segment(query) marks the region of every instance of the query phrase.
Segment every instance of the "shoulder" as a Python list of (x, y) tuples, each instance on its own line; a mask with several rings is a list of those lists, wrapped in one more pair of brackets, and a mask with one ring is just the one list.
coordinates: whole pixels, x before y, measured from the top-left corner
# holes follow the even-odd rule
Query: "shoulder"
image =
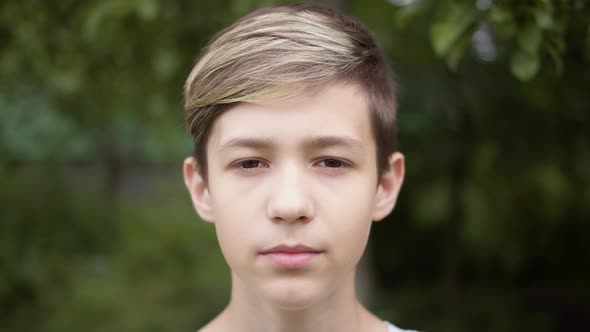
[(388, 321), (384, 321), (388, 328), (388, 332), (417, 332), (419, 331), (411, 330), (407, 330), (401, 329), (397, 327)]
[(214, 325), (210, 323), (206, 325), (197, 330), (196, 332), (218, 332), (223, 331)]
[(226, 326), (225, 325), (225, 320), (219, 315), (202, 327), (195, 332), (223, 332), (228, 330)]

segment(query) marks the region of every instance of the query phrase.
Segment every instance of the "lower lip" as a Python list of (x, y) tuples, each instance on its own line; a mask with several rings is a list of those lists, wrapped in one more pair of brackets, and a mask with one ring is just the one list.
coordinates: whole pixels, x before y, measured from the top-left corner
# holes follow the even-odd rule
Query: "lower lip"
[(306, 266), (310, 263), (312, 259), (321, 254), (320, 252), (300, 252), (296, 253), (278, 252), (273, 253), (267, 253), (263, 255), (267, 257), (276, 265), (283, 268), (301, 268)]

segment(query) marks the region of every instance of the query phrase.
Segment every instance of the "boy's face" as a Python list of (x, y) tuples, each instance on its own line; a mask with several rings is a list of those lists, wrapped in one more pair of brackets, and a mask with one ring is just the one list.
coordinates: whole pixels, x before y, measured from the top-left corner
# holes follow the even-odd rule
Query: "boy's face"
[[(204, 183), (194, 167), (194, 159), (187, 158), (184, 169), (186, 182), (197, 210), (204, 220), (214, 223), (221, 250), (239, 284), (283, 308), (302, 308), (327, 296), (351, 276), (365, 248), (372, 222), (384, 218), (392, 209), (402, 182), (404, 170), (403, 156), (397, 152), (390, 157), (390, 169), (386, 175), (378, 180), (376, 170), (376, 147), (371, 129), (368, 106), (362, 93), (355, 85), (333, 83), (328, 85), (319, 93), (303, 100), (267, 105), (243, 103), (222, 114), (215, 120), (207, 145), (208, 173), (208, 186)], [(300, 244), (315, 249), (316, 253), (309, 255), (271, 255), (262, 253), (280, 244), (291, 246)]]

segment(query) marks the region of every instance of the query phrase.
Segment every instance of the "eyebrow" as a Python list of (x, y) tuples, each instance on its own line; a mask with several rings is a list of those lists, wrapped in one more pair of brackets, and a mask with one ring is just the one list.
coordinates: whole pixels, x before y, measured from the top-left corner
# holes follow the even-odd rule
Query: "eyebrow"
[[(314, 136), (304, 140), (303, 147), (307, 149), (319, 149), (337, 146), (345, 148), (353, 151), (364, 152), (365, 150), (364, 144), (360, 140), (345, 136)], [(217, 150), (221, 152), (234, 148), (248, 148), (260, 150), (267, 150), (273, 148), (275, 145), (272, 140), (265, 138), (236, 137), (231, 139), (219, 146)]]
[(248, 148), (261, 150), (268, 149), (274, 145), (270, 139), (262, 138), (254, 138), (238, 137), (230, 139), (226, 142), (219, 146), (217, 150), (220, 152), (234, 148)]

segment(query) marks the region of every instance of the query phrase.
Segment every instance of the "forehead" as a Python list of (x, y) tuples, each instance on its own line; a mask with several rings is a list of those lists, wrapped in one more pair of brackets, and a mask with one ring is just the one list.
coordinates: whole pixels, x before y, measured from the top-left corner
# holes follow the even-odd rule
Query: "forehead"
[(216, 120), (213, 125), (208, 143), (208, 153), (220, 153), (229, 142), (252, 139), (265, 140), (275, 145), (290, 146), (300, 145), (304, 143), (309, 147), (309, 142), (326, 142), (326, 137), (338, 137), (355, 145), (354, 140), (364, 149), (370, 151), (374, 150), (374, 142), (371, 130), (369, 108), (365, 95), (356, 84), (330, 83), (316, 93), (312, 95), (285, 102), (264, 104), (242, 103), (222, 113)]

